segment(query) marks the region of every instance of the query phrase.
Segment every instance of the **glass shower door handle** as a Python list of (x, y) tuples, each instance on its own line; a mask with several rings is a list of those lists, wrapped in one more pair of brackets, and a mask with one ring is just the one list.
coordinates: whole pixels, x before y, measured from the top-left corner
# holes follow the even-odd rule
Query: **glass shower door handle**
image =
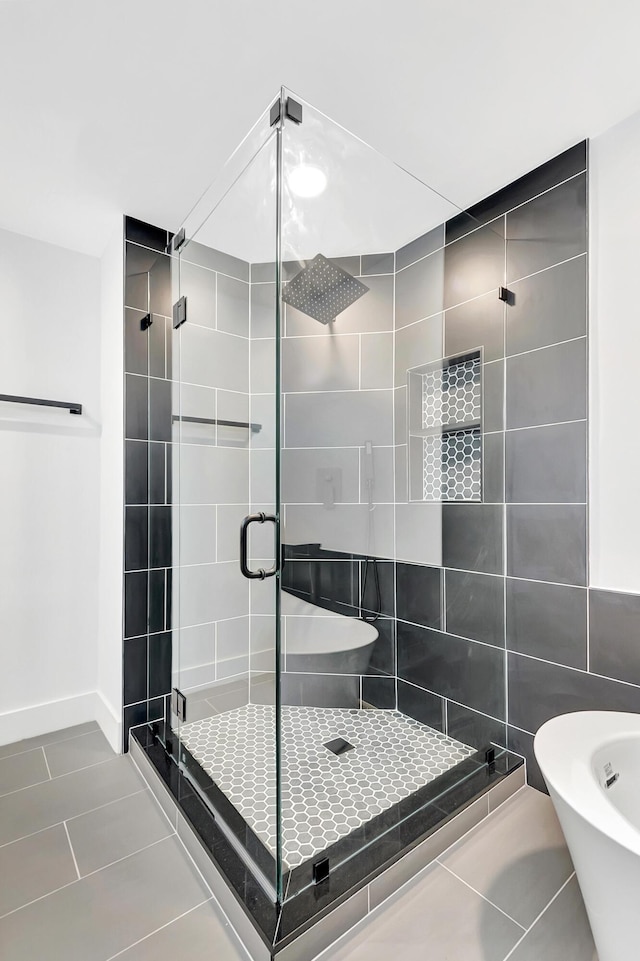
[(242, 574), (247, 578), (252, 579), (259, 579), (263, 580), (276, 574), (278, 569), (277, 552), (275, 552), (276, 558), (273, 567), (266, 570), (260, 567), (257, 571), (252, 571), (248, 566), (248, 532), (249, 528), (252, 523), (258, 523), (263, 524), (268, 521), (278, 525), (278, 520), (276, 515), (261, 512), (247, 515), (242, 521), (240, 531), (240, 566)]

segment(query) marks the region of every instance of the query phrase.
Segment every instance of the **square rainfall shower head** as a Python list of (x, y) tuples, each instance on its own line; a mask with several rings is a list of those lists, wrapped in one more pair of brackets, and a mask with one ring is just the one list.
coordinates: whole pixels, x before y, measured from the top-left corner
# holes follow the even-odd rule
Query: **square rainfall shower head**
[(282, 297), (285, 302), (323, 324), (327, 324), (370, 289), (365, 285), (322, 255), (318, 254), (285, 286)]

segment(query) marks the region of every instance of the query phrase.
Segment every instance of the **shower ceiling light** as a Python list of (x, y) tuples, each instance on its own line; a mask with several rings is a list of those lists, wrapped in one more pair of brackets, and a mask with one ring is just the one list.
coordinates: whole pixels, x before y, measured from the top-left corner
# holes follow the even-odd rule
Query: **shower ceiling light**
[(321, 169), (316, 166), (307, 164), (299, 164), (290, 171), (287, 178), (291, 191), (298, 196), (302, 198), (312, 198), (318, 196), (325, 190), (327, 183), (327, 176)]

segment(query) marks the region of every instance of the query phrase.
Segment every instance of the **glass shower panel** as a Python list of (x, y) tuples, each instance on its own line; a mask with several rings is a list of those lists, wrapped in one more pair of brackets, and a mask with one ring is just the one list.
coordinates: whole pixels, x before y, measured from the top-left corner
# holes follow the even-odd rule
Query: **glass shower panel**
[(275, 377), (276, 307), (276, 134), (265, 116), (217, 183), (186, 219), (184, 240), (179, 233), (174, 242), (174, 310), (173, 481), (175, 570), (173, 587), (174, 651), (171, 725), (179, 743), (179, 763), (193, 789), (214, 812), (216, 820), (274, 899), (277, 886), (278, 819), (276, 809), (276, 577), (270, 576), (276, 561), (276, 427), (279, 398)]
[(396, 562), (442, 565), (442, 495), (413, 496), (409, 488), (408, 371), (413, 368), (444, 370), (444, 223), (460, 210), (293, 94), (302, 111), (301, 122), (284, 121), (282, 159), (282, 293), (284, 324), (281, 344), (284, 423), (281, 461), (283, 662), (281, 679), (282, 863), (289, 898), (354, 857), (434, 797), (442, 774), (455, 782), (459, 765), (475, 753), (473, 748), (447, 736), (443, 713), (398, 694), (403, 668), (397, 650)]

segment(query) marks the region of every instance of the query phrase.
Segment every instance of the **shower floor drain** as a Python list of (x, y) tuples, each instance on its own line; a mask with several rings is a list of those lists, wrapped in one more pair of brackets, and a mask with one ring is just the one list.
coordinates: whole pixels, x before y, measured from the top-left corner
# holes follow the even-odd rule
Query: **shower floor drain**
[(354, 749), (354, 745), (351, 744), (346, 740), (342, 738), (337, 738), (324, 744), (325, 749), (326, 748), (336, 755), (340, 755)]

